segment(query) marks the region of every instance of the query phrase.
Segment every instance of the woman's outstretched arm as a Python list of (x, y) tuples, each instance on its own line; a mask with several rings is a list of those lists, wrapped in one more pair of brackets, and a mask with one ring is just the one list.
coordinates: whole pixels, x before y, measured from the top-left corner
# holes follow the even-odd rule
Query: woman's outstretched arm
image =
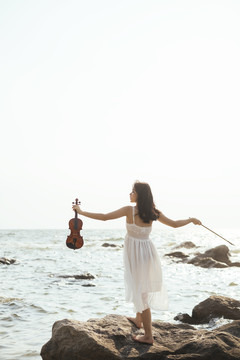
[(181, 227), (186, 225), (192, 223), (196, 225), (201, 225), (201, 221), (195, 218), (190, 218), (183, 220), (173, 220), (168, 218), (160, 212), (160, 215), (158, 219), (160, 222), (164, 224), (172, 227), (175, 228)]
[(109, 213), (96, 213), (83, 211), (79, 206), (80, 205), (73, 205), (73, 210), (76, 210), (78, 214), (92, 219), (104, 221), (111, 220), (123, 217), (124, 216), (128, 216), (130, 206), (123, 207), (119, 209)]

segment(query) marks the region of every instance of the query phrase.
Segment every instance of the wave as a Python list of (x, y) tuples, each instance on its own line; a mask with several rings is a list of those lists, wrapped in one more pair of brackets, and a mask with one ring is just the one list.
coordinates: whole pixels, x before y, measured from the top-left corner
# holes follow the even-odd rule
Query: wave
[(4, 297), (0, 296), (0, 304), (13, 303), (15, 301), (23, 301), (23, 299), (14, 297)]
[[(36, 310), (41, 313), (47, 313), (49, 312), (42, 307), (33, 303), (30, 303), (30, 304), (24, 301), (24, 299), (15, 297), (2, 297), (1, 295), (0, 300), (0, 304), (7, 305), (8, 305), (11, 307), (16, 308), (21, 310), (22, 309), (24, 310), (28, 308)], [(18, 314), (14, 314), (14, 316), (18, 316)]]
[(7, 233), (0, 233), (0, 237), (13, 236), (17, 235), (15, 234), (17, 233), (11, 232)]
[(233, 321), (230, 319), (226, 319), (223, 317), (219, 317), (221, 318), (214, 318), (209, 321), (209, 323), (205, 324), (195, 325), (194, 327), (197, 329), (202, 329), (213, 330), (219, 328), (219, 327), (230, 323)]
[(231, 249), (230, 252), (234, 254), (239, 254), (240, 253), (240, 249)]

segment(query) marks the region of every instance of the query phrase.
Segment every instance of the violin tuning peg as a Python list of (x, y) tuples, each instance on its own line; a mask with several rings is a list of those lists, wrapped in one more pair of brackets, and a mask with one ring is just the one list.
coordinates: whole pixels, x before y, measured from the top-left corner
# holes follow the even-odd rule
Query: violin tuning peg
[(71, 203), (74, 205), (80, 205), (81, 203), (78, 199), (77, 197), (75, 200), (76, 201)]

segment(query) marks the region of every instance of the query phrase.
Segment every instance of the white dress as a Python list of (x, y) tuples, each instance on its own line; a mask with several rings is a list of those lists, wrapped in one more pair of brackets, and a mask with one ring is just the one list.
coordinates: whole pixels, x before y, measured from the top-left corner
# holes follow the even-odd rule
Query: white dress
[(153, 226), (142, 227), (135, 224), (135, 220), (134, 207), (133, 208), (133, 224), (126, 223), (127, 232), (124, 244), (124, 261), (125, 269), (124, 273), (125, 285), (125, 291), (126, 301), (134, 303), (134, 311), (140, 313), (148, 308), (151, 308), (157, 310), (167, 310), (168, 304), (167, 291), (163, 284), (162, 277), (161, 263), (155, 246), (149, 237)]

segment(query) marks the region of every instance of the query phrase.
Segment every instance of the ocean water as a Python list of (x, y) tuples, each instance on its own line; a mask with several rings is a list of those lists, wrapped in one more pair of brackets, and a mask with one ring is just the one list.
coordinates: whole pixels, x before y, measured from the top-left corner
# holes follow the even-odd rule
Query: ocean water
[[(0, 230), (0, 257), (15, 258), (17, 263), (10, 265), (0, 265), (0, 360), (32, 360), (41, 359), (40, 355), (41, 347), (50, 339), (52, 326), (55, 321), (67, 318), (82, 321), (111, 314), (133, 315), (133, 305), (125, 302), (124, 293), (123, 270), (123, 244), (126, 231), (124, 227), (120, 230), (111, 229), (101, 230), (82, 230), (81, 234), (84, 238), (84, 246), (80, 249), (74, 251), (66, 247), (65, 243), (70, 230)], [(199, 248), (178, 250), (191, 255), (198, 251), (202, 252), (221, 244), (225, 244), (229, 247), (232, 261), (240, 261), (240, 230), (226, 229), (220, 233), (234, 242), (236, 246), (229, 245), (202, 227), (189, 225), (183, 228), (175, 229), (163, 227), (153, 230), (151, 237), (157, 248), (161, 259), (163, 269), (164, 279), (168, 289), (169, 301), (169, 311), (152, 312), (153, 320), (162, 320), (174, 323), (173, 317), (180, 312), (190, 314), (195, 305), (212, 295), (216, 294), (240, 299), (240, 268), (234, 267), (219, 269), (206, 269), (187, 264), (179, 263), (164, 255), (169, 252), (174, 251), (174, 247), (185, 241), (193, 241)], [(95, 277), (90, 280), (80, 280), (73, 276), (89, 273)], [(227, 320), (219, 319), (205, 327), (213, 327), (218, 326)], [(113, 244), (117, 247), (102, 247), (103, 243)]]

